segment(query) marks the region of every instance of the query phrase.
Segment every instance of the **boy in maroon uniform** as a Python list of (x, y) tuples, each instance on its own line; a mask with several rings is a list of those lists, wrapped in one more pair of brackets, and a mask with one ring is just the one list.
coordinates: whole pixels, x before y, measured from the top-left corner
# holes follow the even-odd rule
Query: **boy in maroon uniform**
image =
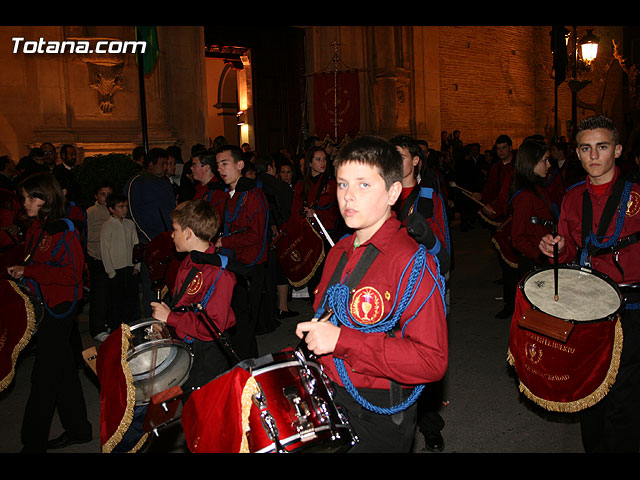
[(268, 215), (268, 202), (262, 190), (257, 187), (256, 181), (242, 176), (244, 166), (243, 153), (239, 147), (232, 145), (224, 145), (216, 151), (216, 160), (219, 174), (226, 186), (226, 195), (223, 220), (221, 224), (222, 236), (219, 236), (215, 244), (222, 254), (250, 268), (250, 274), (237, 277), (237, 287), (234, 295), (233, 306), (238, 324), (233, 338), (237, 351), (241, 358), (253, 358), (258, 356), (257, 344), (255, 336), (258, 320), (264, 299), (263, 291), (265, 282), (268, 253), (267, 237)]
[(194, 181), (196, 181), (194, 199), (203, 199), (209, 202), (216, 210), (222, 219), (225, 203), (227, 196), (225, 192), (226, 185), (216, 176), (216, 157), (214, 152), (209, 150), (199, 152), (193, 156), (192, 165), (191, 169)]
[[(153, 318), (165, 322), (175, 330), (177, 336), (191, 345), (195, 357), (188, 381), (182, 387), (185, 391), (202, 386), (230, 367), (228, 352), (224, 351), (218, 342), (216, 329), (209, 325), (209, 319), (222, 334), (235, 325), (235, 316), (230, 306), (236, 276), (225, 268), (211, 264), (199, 263), (188, 254), (181, 264), (177, 275), (174, 290), (175, 294), (170, 306), (164, 303), (151, 302)], [(178, 252), (202, 252), (206, 254), (215, 254), (215, 248), (212, 241), (218, 230), (219, 218), (215, 210), (205, 200), (193, 200), (180, 203), (171, 214), (173, 226), (173, 241)], [(204, 309), (204, 313), (196, 310), (198, 304)]]
[(316, 319), (298, 324), (296, 333), (319, 359), (336, 388), (336, 402), (342, 406), (359, 440), (351, 452), (410, 452), (416, 426), (416, 400), (425, 384), (440, 380), (446, 371), (448, 351), (444, 301), (444, 283), (431, 256), (410, 236), (391, 210), (402, 190), (402, 160), (397, 150), (388, 141), (375, 137), (360, 137), (341, 149), (336, 160), (337, 197), (341, 213), (348, 227), (356, 232), (340, 240), (329, 252), (315, 299)]
[(617, 130), (612, 121), (604, 116), (588, 117), (580, 123), (576, 137), (577, 153), (588, 178), (568, 190), (563, 198), (557, 236), (547, 235), (541, 239), (539, 247), (546, 256), (553, 257), (553, 244), (558, 246), (560, 262), (577, 262), (607, 275), (620, 286), (626, 301), (622, 316), (623, 344), (619, 367), (615, 382), (605, 397), (593, 406), (583, 411), (581, 418), (582, 441), (586, 452), (638, 452), (640, 441), (640, 417), (638, 409), (640, 402), (640, 302), (637, 293), (625, 291), (624, 285), (640, 283), (640, 243), (636, 241), (640, 228), (640, 188), (637, 177), (623, 175), (614, 162), (623, 153)]

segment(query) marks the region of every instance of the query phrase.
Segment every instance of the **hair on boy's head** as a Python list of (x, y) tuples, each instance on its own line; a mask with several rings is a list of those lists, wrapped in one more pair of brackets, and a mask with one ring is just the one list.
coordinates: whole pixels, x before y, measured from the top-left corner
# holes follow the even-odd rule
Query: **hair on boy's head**
[(402, 157), (394, 145), (383, 138), (375, 136), (362, 136), (351, 141), (340, 149), (334, 162), (336, 172), (343, 165), (350, 162), (362, 163), (372, 167), (377, 167), (380, 174), (384, 180), (387, 190), (396, 182), (402, 182), (403, 172)]
[(212, 172), (215, 172), (217, 167), (216, 162), (215, 152), (210, 149), (208, 150), (203, 150), (199, 151), (192, 156), (194, 160), (197, 158), (202, 166), (209, 166)]
[(242, 160), (244, 160), (244, 153), (241, 148), (235, 145), (225, 144), (216, 149), (216, 155), (226, 151), (230, 152), (232, 158), (235, 163), (237, 163)]
[(183, 229), (190, 228), (199, 239), (210, 242), (214, 238), (218, 231), (220, 219), (216, 210), (205, 200), (192, 200), (182, 202), (171, 212), (171, 219)]
[(113, 191), (114, 190), (114, 186), (112, 182), (108, 180), (101, 180), (96, 186), (94, 190), (94, 194), (98, 194), (103, 188), (108, 188), (112, 190)]
[(128, 197), (125, 195), (121, 193), (112, 193), (107, 196), (106, 200), (106, 204), (108, 208), (113, 209), (117, 204), (121, 203), (128, 202)]
[(586, 130), (604, 129), (610, 131), (614, 145), (619, 145), (619, 133), (613, 121), (610, 118), (600, 115), (584, 118), (578, 125), (576, 135), (576, 140), (582, 132)]

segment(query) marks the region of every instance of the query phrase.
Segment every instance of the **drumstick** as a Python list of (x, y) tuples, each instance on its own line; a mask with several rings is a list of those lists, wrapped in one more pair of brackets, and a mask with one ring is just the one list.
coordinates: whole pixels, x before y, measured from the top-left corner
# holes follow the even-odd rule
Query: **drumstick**
[(324, 226), (318, 217), (316, 213), (313, 214), (314, 217), (321, 229), (328, 241), (331, 247), (333, 247), (334, 243), (331, 238), (329, 234), (326, 230)]
[[(297, 351), (301, 351), (307, 356), (311, 355), (311, 352), (308, 350), (305, 339), (308, 332), (305, 332), (297, 347), (294, 349)], [(328, 320), (334, 312), (330, 307), (325, 314), (325, 315), (319, 318), (315, 317), (309, 321), (314, 322), (324, 321)]]
[[(558, 301), (559, 297), (558, 292), (558, 260), (559, 254), (558, 245), (556, 242), (553, 246), (554, 271), (554, 301)], [(553, 227), (554, 236), (557, 235), (557, 228)]]
[(463, 188), (458, 186), (455, 182), (451, 182), (450, 186), (457, 188), (465, 195), (472, 200), (480, 205), (480, 206), (485, 207), (486, 205), (472, 196), (472, 193), (467, 190)]

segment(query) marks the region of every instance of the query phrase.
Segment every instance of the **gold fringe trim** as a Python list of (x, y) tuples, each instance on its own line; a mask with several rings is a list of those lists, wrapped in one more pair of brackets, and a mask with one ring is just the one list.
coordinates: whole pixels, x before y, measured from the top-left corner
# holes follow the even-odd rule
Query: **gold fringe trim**
[(15, 366), (20, 353), (27, 346), (31, 339), (35, 330), (36, 325), (34, 308), (30, 298), (20, 289), (14, 281), (8, 279), (8, 282), (15, 292), (23, 299), (25, 307), (27, 320), (27, 326), (23, 335), (19, 342), (16, 345), (11, 355), (12, 366), (10, 371), (5, 378), (0, 381), (0, 392), (10, 385), (15, 375)]
[(254, 376), (251, 376), (244, 386), (241, 398), (242, 432), (243, 431), (240, 449), (238, 453), (250, 453), (248, 443), (247, 432), (250, 430), (249, 421), (250, 412), (253, 405), (253, 401), (252, 397), (256, 394), (262, 392)]
[(293, 287), (297, 287), (305, 285), (312, 278), (316, 271), (322, 263), (325, 257), (325, 253), (324, 248), (325, 243), (323, 238), (311, 225), (311, 228), (314, 234), (321, 239), (322, 243), (322, 251), (320, 256), (309, 275), (308, 275), (303, 279), (296, 282), (292, 282), (289, 278), (289, 282)]
[(486, 222), (491, 225), (500, 227), (499, 226), (503, 225), (504, 221), (498, 221), (492, 220), (488, 217), (481, 212), (483, 211), (479, 211), (478, 213), (481, 218)]
[[(119, 444), (132, 422), (134, 414), (135, 400), (135, 387), (133, 381), (133, 377), (128, 362), (127, 357), (130, 339), (132, 338), (129, 325), (123, 323), (121, 327), (122, 333), (122, 337), (121, 358), (120, 362), (125, 376), (127, 388), (127, 404), (123, 417), (117, 430), (105, 443), (102, 447), (102, 453), (109, 453)], [(131, 449), (129, 453), (136, 453), (144, 444), (148, 437), (148, 433), (145, 433), (136, 445)]]
[[(519, 390), (529, 399), (543, 408), (550, 411), (565, 413), (574, 413), (590, 407), (594, 405), (605, 397), (615, 382), (619, 367), (623, 341), (623, 332), (619, 318), (616, 322), (611, 362), (607, 374), (602, 382), (596, 390), (584, 398), (569, 402), (558, 402), (546, 400), (536, 396), (521, 382), (519, 384)], [(515, 366), (515, 359), (509, 350), (506, 359), (511, 366)]]
[(518, 268), (518, 264), (511, 261), (507, 259), (500, 248), (499, 244), (498, 243), (495, 239), (496, 238), (492, 238), (492, 240), (491, 240), (495, 247), (498, 251), (500, 255), (507, 264), (512, 267), (517, 269)]

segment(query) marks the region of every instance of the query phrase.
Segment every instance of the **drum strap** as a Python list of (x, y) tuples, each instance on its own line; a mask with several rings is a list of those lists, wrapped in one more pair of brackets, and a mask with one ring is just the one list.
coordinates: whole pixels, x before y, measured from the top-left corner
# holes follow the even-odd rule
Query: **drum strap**
[[(586, 265), (589, 258), (597, 253), (599, 249), (607, 249), (617, 244), (624, 220), (626, 208), (632, 183), (628, 181), (626, 176), (621, 175), (617, 180), (613, 187), (612, 193), (607, 200), (595, 236), (592, 230), (593, 216), (593, 210), (588, 189), (583, 192), (582, 217), (582, 247), (578, 253), (579, 257), (578, 260), (581, 265)], [(615, 231), (611, 237), (604, 243), (600, 243), (605, 237), (605, 235), (617, 210), (618, 213)], [(615, 255), (618, 249), (612, 251), (614, 263), (624, 277), (624, 273), (617, 261)]]
[[(444, 280), (438, 272), (438, 278), (431, 272), (426, 262), (427, 256), (425, 245), (419, 245), (417, 252), (409, 261), (398, 284), (398, 294), (402, 285), (404, 276), (409, 270), (409, 278), (404, 292), (396, 297), (396, 303), (401, 296), (399, 304), (394, 305), (389, 315), (375, 325), (360, 325), (352, 318), (347, 306), (349, 297), (351, 293), (373, 261), (378, 252), (376, 247), (369, 243), (366, 249), (353, 272), (346, 279), (344, 283), (340, 282), (346, 259), (346, 253), (342, 257), (331, 278), (324, 296), (321, 306), (316, 314), (318, 318), (327, 305), (335, 313), (330, 319), (336, 326), (339, 322), (350, 328), (356, 328), (366, 333), (385, 332), (389, 335), (394, 335), (393, 328), (397, 326), (399, 319), (415, 296), (415, 288), (422, 280), (423, 275), (427, 270), (434, 280), (434, 286), (431, 292), (424, 299), (413, 317), (405, 322), (403, 329), (413, 320), (438, 287), (444, 306)], [(419, 385), (414, 388), (410, 396), (400, 404), (387, 408), (372, 405), (360, 395), (356, 388), (349, 379), (347, 370), (342, 359), (334, 357), (334, 361), (339, 375), (346, 389), (356, 401), (366, 408), (377, 413), (391, 415), (401, 412), (412, 405), (424, 389), (424, 385)], [(393, 398), (394, 387), (391, 383), (391, 394)]]
[(192, 267), (185, 278), (184, 282), (182, 284), (180, 289), (177, 294), (173, 297), (169, 306), (172, 310), (184, 294), (189, 285), (192, 281), (195, 276), (199, 271), (196, 267)]

